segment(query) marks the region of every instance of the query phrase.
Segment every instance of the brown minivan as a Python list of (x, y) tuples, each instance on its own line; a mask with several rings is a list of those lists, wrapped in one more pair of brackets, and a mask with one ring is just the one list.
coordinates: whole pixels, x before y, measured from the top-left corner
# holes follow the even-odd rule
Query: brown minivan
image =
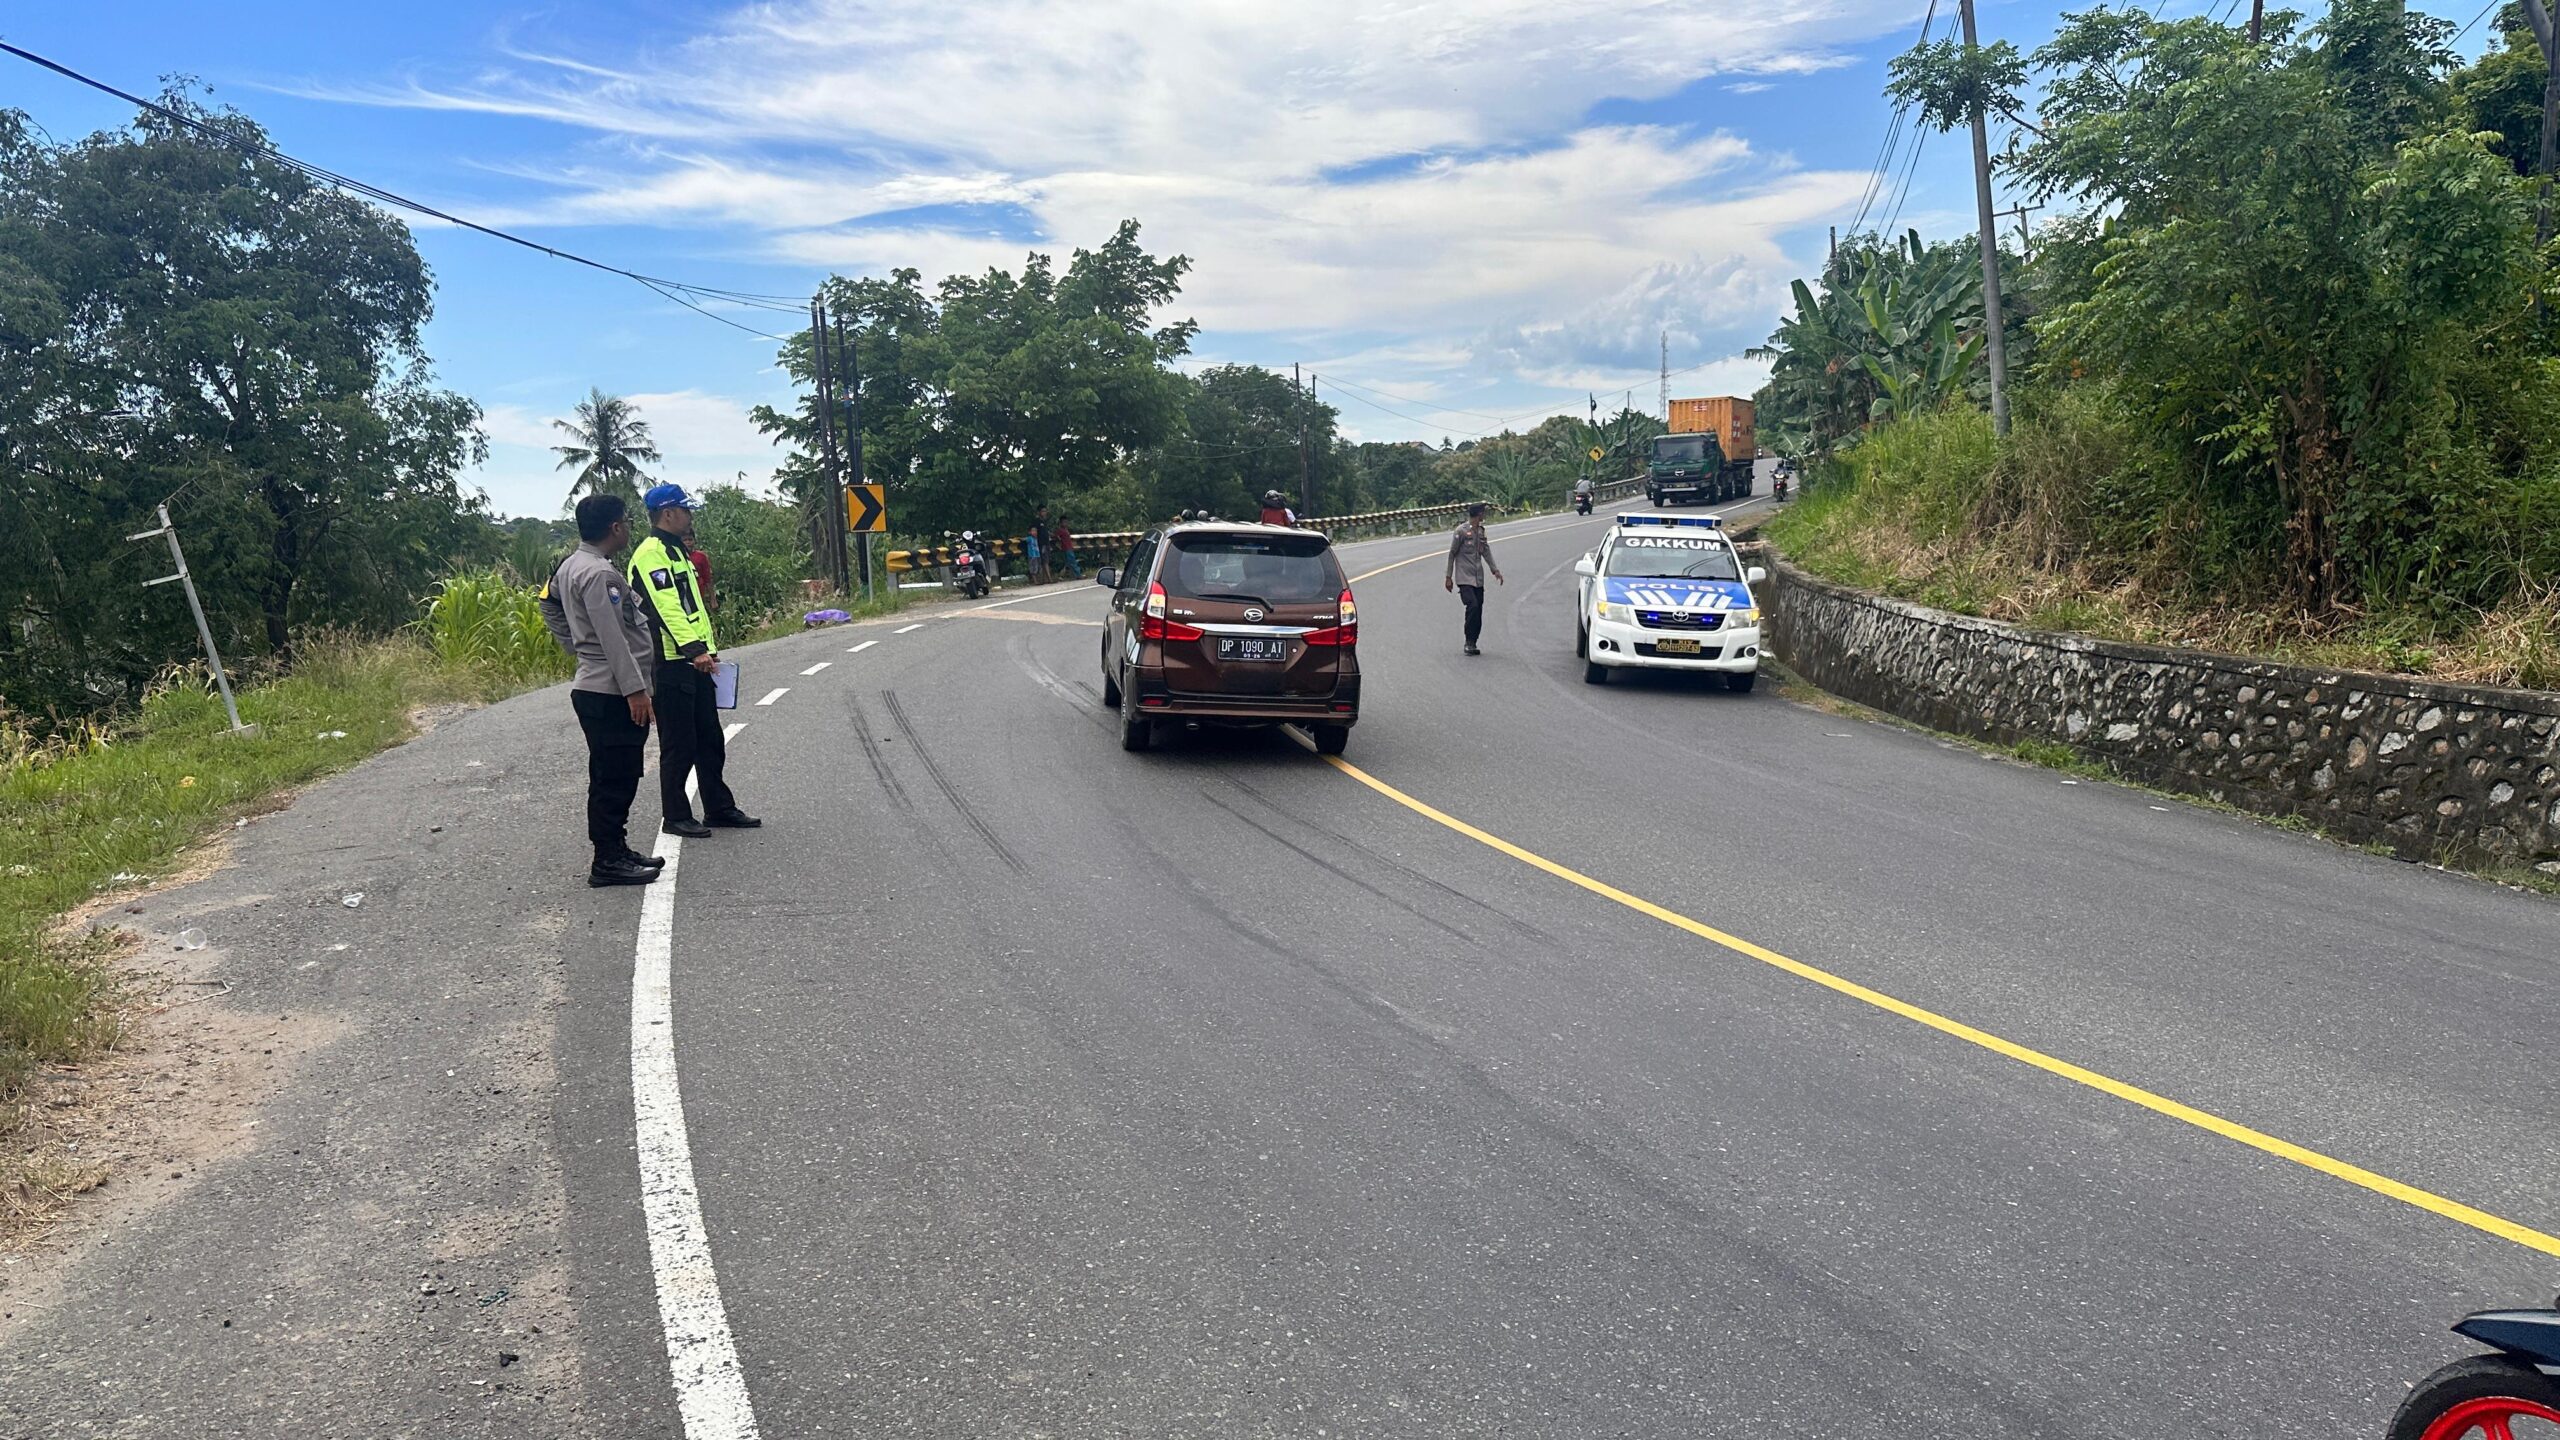
[(1146, 535), (1133, 546), (1125, 566), (1097, 571), (1097, 582), (1113, 590), (1101, 652), (1104, 703), (1121, 709), (1121, 742), (1128, 751), (1146, 750), (1172, 722), (1234, 725), (1301, 724), (1322, 754), (1341, 754), (1357, 717), (1360, 685), (1354, 600), (1326, 536), (1313, 531), (1263, 524), (1209, 522), (1177, 524)]

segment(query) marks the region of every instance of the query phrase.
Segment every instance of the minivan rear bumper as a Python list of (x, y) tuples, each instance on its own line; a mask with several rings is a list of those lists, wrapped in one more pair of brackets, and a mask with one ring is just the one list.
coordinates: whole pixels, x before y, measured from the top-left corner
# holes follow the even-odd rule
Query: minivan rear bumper
[(1141, 670), (1134, 673), (1133, 700), (1146, 714), (1211, 723), (1245, 725), (1283, 723), (1353, 725), (1358, 719), (1360, 685), (1357, 675), (1340, 677), (1332, 694), (1321, 696), (1287, 695), (1238, 695), (1173, 692), (1156, 676)]

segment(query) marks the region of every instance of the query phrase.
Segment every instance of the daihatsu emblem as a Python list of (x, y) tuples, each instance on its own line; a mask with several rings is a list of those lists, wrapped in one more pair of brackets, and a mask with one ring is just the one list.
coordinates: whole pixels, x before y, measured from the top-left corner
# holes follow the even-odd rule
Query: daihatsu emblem
[(1263, 620), (1265, 616), (1265, 611), (1258, 607), (1248, 607), (1243, 613), (1243, 619), (1249, 623), (1257, 623)]

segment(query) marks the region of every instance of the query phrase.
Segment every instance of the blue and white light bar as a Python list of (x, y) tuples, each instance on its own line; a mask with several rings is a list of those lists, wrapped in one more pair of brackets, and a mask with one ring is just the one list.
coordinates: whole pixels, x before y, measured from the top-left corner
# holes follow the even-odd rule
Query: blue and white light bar
[(1616, 522), (1621, 526), (1653, 526), (1721, 529), (1721, 517), (1713, 515), (1697, 516), (1677, 516), (1649, 513), (1619, 514)]

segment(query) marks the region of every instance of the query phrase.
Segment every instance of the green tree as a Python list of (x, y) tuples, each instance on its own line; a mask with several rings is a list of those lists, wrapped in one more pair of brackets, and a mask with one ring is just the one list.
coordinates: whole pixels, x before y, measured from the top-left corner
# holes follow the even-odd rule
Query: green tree
[(4, 597), (12, 705), (65, 712), (112, 704), (194, 646), (191, 623), (165, 590), (141, 595), (125, 534), (150, 527), (153, 503), (171, 497), (216, 637), (233, 655), (287, 654), (295, 627), (313, 622), (389, 626), (405, 620), (433, 577), (486, 547), (485, 504), (455, 478), (482, 451), (476, 406), (436, 386), (418, 337), (431, 309), (431, 278), (401, 223), (271, 158), (254, 123), (172, 91), (162, 101), (189, 122), (147, 113), (129, 128), (58, 146), (31, 139), (21, 116), (0, 124), (0, 392), (0, 481), (28, 502), (0, 543), (11, 573), (38, 577), (28, 593)]
[[(1168, 363), (1185, 353), (1198, 326), (1187, 320), (1158, 325), (1154, 316), (1177, 298), (1187, 258), (1156, 259), (1140, 247), (1138, 222), (1127, 221), (1099, 248), (1075, 251), (1062, 275), (1047, 255), (1029, 254), (1019, 275), (1002, 269), (944, 279), (928, 296), (919, 272), (904, 268), (885, 280), (830, 279), (823, 292), (830, 312), (845, 319), (860, 372), (860, 406), (868, 475), (890, 486), (892, 524), (909, 536), (965, 527), (1006, 531), (1025, 522), (1039, 502), (1060, 506), (1115, 483), (1132, 459), (1181, 433), (1185, 384)], [(795, 448), (780, 472), (787, 491), (799, 497), (815, 493), (819, 417), (812, 392), (786, 412), (759, 406), (756, 423)], [(814, 386), (814, 353), (806, 335), (786, 341), (780, 363), (803, 386)]]
[[(2488, 576), (2450, 574), (2426, 560), (2460, 493), (2422, 477), (2476, 466), (2480, 393), (2538, 380), (2515, 354), (2519, 306), (2534, 284), (2531, 223), (2512, 167), (2459, 125), (2446, 82), (2449, 25), (2386, 0), (2339, 0), (2313, 31), (2252, 47), (2234, 30), (2202, 20), (2160, 22), (2118, 11), (2074, 17), (2036, 59), (2050, 73), (2042, 135), (2023, 151), (2018, 170), (2041, 195), (2065, 194), (2112, 214), (2087, 292), (2061, 305), (2042, 328), (2072, 369), (2109, 386), (2190, 459), (2212, 502), (2283, 536), (2274, 578), (2310, 608), (2330, 609), (2358, 595), (2479, 592)], [(2512, 451), (2530, 439), (2515, 435), (2490, 442)]]
[[(1358, 509), (1354, 474), (1334, 457), (1337, 409), (1302, 393), (1289, 377), (1260, 366), (1215, 365), (1183, 381), (1182, 431), (1149, 454), (1157, 476), (1146, 511), (1154, 516), (1203, 507), (1223, 515), (1248, 515), (1258, 510), (1261, 495), (1276, 489), (1290, 508), (1313, 514), (1339, 514)], [(1300, 433), (1303, 425), (1313, 507), (1301, 498)]]
[(585, 494), (617, 494), (636, 509), (641, 499), (642, 483), (653, 478), (640, 468), (643, 462), (654, 464), (662, 460), (647, 423), (628, 400), (591, 387), (590, 396), (577, 404), (572, 420), (553, 419), (552, 426), (571, 440), (570, 444), (552, 447), (559, 458), (555, 469), (576, 469), (566, 502), (572, 506)]

